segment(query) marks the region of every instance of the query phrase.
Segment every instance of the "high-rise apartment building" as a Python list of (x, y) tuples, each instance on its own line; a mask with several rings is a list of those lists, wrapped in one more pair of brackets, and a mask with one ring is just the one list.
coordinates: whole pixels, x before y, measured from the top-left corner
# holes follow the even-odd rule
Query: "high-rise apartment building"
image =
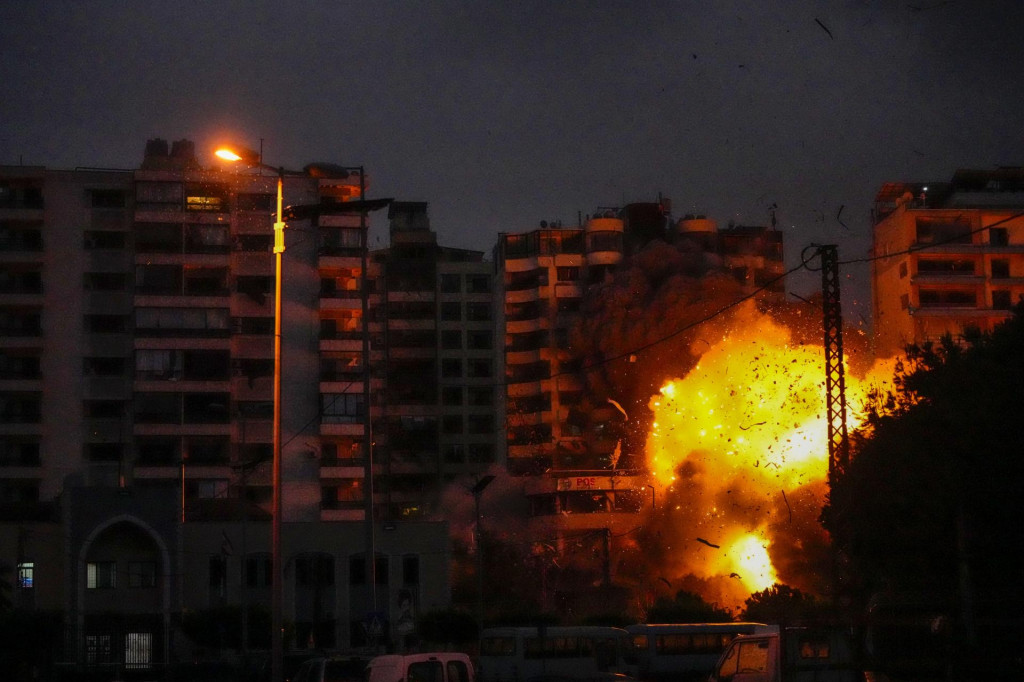
[(784, 293), (782, 235), (778, 230), (759, 227), (734, 227), (719, 230), (714, 221), (694, 214), (673, 222), (664, 202), (630, 204), (623, 208), (599, 209), (579, 227), (542, 224), (539, 230), (500, 234), (494, 257), (503, 307), (498, 308), (505, 335), (504, 358), (507, 467), (510, 474), (525, 477), (524, 488), (530, 503), (529, 535), (558, 552), (568, 549), (568, 537), (589, 537), (595, 557), (604, 555), (607, 568), (611, 537), (617, 537), (635, 526), (636, 516), (648, 499), (648, 483), (641, 453), (623, 452), (622, 419), (614, 405), (600, 406), (584, 416), (579, 409), (587, 389), (580, 361), (570, 346), (570, 331), (579, 318), (582, 298), (654, 238), (670, 242), (688, 239), (751, 292), (761, 288), (768, 297), (781, 297)]
[(430, 224), (426, 202), (393, 202), (389, 208), (390, 246), (372, 252), (371, 334), (372, 400), (374, 455), (378, 473), (374, 479), (378, 518), (414, 518), (438, 513), (437, 501), (445, 486), (460, 478), (478, 475), (501, 462), (503, 433), (497, 418), (498, 403), (503, 398), (496, 375), (496, 359), (493, 264), (483, 259), (483, 252), (440, 246)]
[(948, 183), (887, 183), (877, 192), (873, 214), (872, 268), (874, 337), (877, 355), (889, 355), (903, 351), (908, 344), (937, 341), (947, 334), (959, 341), (969, 329), (988, 331), (1007, 318), (1024, 293), (1024, 169), (1016, 167), (987, 170), (958, 170)]
[[(269, 605), (275, 305), (274, 221), (278, 176), (244, 169), (202, 167), (191, 142), (151, 140), (137, 170), (57, 170), (19, 166), (0, 167), (0, 552), (15, 567), (17, 606), (62, 611), (67, 633), (62, 662), (146, 671), (182, 656), (182, 633), (173, 626), (179, 613), (228, 605)], [(398, 497), (394, 462), (386, 457), (373, 468), (381, 477), (376, 516), (368, 517), (371, 419), (389, 386), (404, 375), (373, 368), (373, 391), (367, 391), (365, 346), (372, 345), (382, 361), (402, 356), (370, 342), (371, 328), (364, 323), (363, 267), (369, 212), (386, 204), (360, 196), (368, 181), (355, 169), (318, 165), (283, 177), (284, 204), (296, 207), (286, 229), (282, 264), (281, 443), (282, 557), (285, 568), (284, 618), (295, 625), (290, 648), (341, 646), (386, 636), (401, 604), (424, 610), (446, 607), (450, 598), (447, 526), (413, 514), (391, 515), (387, 503)], [(446, 474), (464, 471), (440, 466), (441, 450), (429, 444), (400, 472), (441, 484)], [(450, 439), (467, 447), (476, 441), (459, 432)], [(374, 317), (374, 329), (390, 329), (384, 317)], [(472, 276), (455, 265), (439, 272)], [(440, 390), (428, 408), (439, 416)]]

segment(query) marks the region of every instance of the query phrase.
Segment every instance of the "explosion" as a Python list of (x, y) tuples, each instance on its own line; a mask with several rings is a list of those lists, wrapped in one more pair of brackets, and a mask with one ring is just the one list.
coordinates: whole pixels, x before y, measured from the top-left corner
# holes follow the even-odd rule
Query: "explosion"
[[(685, 376), (666, 382), (648, 404), (654, 417), (645, 448), (652, 479), (666, 503), (657, 522), (664, 547), (665, 572), (700, 586), (696, 590), (707, 600), (736, 607), (752, 593), (781, 582), (815, 594), (827, 583), (827, 539), (818, 519), (827, 492), (828, 456), (824, 354), (820, 344), (795, 344), (790, 329), (745, 304), (716, 344), (704, 341), (690, 349), (700, 360)], [(845, 370), (848, 430), (855, 429), (869, 391), (893, 373), (885, 364), (858, 378)]]

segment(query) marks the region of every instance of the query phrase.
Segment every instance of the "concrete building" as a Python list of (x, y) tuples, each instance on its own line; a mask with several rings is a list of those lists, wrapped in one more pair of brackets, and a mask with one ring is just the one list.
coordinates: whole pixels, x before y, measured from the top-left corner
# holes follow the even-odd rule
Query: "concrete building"
[(372, 252), (371, 337), (371, 364), (375, 368), (372, 389), (374, 456), (379, 469), (376, 479), (378, 505), (377, 518), (400, 519), (439, 513), (438, 499), (445, 487), (459, 479), (471, 479), (503, 461), (503, 434), (498, 425), (496, 409), (502, 397), (496, 377), (496, 360), (493, 264), (483, 259), (483, 252), (440, 246), (430, 224), (426, 202), (393, 202), (389, 208), (390, 246)]
[[(717, 269), (729, 271), (749, 292), (764, 287), (768, 296), (784, 296), (782, 234), (773, 228), (732, 226), (723, 230), (705, 216), (689, 215), (677, 221), (670, 217), (666, 202), (630, 204), (622, 208), (600, 208), (579, 227), (543, 224), (531, 232), (501, 234), (493, 256), (498, 274), (500, 328), (504, 329), (505, 415), (508, 472), (524, 478), (524, 489), (530, 503), (529, 536), (544, 539), (542, 553), (604, 556), (606, 578), (612, 538), (621, 536), (636, 526), (637, 516), (649, 495), (641, 453), (623, 453), (622, 419), (611, 404), (582, 415), (580, 408), (586, 387), (579, 360), (569, 346), (570, 329), (579, 318), (581, 302), (589, 288), (602, 282), (648, 242), (657, 238), (671, 243), (684, 238), (697, 245)], [(582, 537), (590, 548), (578, 549)]]
[(988, 331), (1007, 318), (1024, 293), (1024, 170), (1018, 167), (987, 170), (958, 170), (948, 183), (885, 183), (877, 193), (873, 213), (872, 281), (874, 335), (877, 355), (886, 356), (901, 352), (909, 344), (936, 341), (948, 334), (960, 341), (970, 329)]
[[(19, 166), (0, 167), (0, 554), (15, 564), (17, 606), (62, 611), (68, 635), (60, 661), (74, 665), (132, 666), (140, 674), (176, 659), (184, 641), (172, 625), (183, 610), (261, 602), (269, 550), (274, 354), (274, 219), (277, 176), (242, 169), (202, 167), (191, 142), (151, 140), (138, 170), (62, 170)], [(325, 208), (289, 220), (282, 269), (282, 540), (285, 575), (284, 618), (297, 626), (290, 647), (341, 646), (387, 636), (402, 597), (421, 610), (444, 607), (450, 598), (447, 524), (382, 515), (367, 524), (370, 419), (366, 399), (362, 278), (366, 224), (361, 213), (382, 206), (359, 195), (368, 182), (350, 167), (312, 166), (284, 178), (284, 204)], [(312, 584), (305, 556), (318, 566)], [(440, 481), (435, 455), (428, 476)], [(366, 571), (370, 549), (378, 570)]]

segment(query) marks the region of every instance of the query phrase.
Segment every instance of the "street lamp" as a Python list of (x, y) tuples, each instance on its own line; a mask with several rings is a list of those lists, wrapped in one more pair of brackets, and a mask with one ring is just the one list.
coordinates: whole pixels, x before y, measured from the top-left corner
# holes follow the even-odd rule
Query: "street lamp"
[[(380, 209), (391, 203), (391, 199), (365, 200), (365, 175), (363, 166), (344, 167), (331, 164), (314, 164), (306, 167), (306, 172), (302, 173), (264, 164), (259, 154), (251, 151), (220, 148), (214, 153), (220, 158), (230, 162), (243, 162), (250, 167), (268, 169), (277, 173), (276, 220), (274, 224), (275, 282), (274, 382), (273, 404), (272, 545), (272, 657), (271, 682), (281, 682), (283, 678), (283, 618), (282, 613), (283, 589), (281, 541), (282, 497), (281, 493), (282, 431), (281, 427), (282, 255), (285, 249), (284, 238), (285, 220), (311, 219), (323, 214), (350, 214), (355, 211), (360, 213), (362, 286), (364, 412), (366, 475), (368, 492), (366, 516), (368, 574), (370, 578), (372, 609), (376, 610), (375, 550), (374, 545), (372, 431), (370, 408), (370, 384), (367, 269), (368, 265), (367, 211)], [(283, 207), (283, 179), (285, 175), (333, 176), (346, 177), (353, 171), (359, 174), (359, 199), (338, 204), (318, 204)]]
[(264, 164), (259, 156), (247, 150), (244, 156), (229, 148), (220, 148), (214, 153), (220, 158), (230, 162), (243, 162), (250, 166), (269, 169), (277, 172), (276, 219), (274, 224), (275, 284), (273, 406), (272, 445), (272, 497), (271, 570), (272, 574), (271, 617), (271, 682), (281, 682), (283, 678), (283, 617), (282, 613), (283, 585), (281, 542), (281, 397), (282, 301), (282, 255), (284, 251), (283, 190), (284, 167), (275, 168)]

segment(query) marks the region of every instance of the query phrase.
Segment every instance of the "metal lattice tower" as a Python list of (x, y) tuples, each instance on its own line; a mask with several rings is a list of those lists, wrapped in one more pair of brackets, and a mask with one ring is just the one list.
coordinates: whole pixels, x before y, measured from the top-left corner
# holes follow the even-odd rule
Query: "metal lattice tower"
[(821, 259), (826, 388), (826, 398), (828, 429), (829, 465), (829, 479), (833, 481), (835, 474), (845, 469), (849, 456), (849, 449), (846, 416), (846, 405), (842, 333), (842, 315), (840, 297), (838, 254), (836, 245), (824, 245), (819, 247)]

